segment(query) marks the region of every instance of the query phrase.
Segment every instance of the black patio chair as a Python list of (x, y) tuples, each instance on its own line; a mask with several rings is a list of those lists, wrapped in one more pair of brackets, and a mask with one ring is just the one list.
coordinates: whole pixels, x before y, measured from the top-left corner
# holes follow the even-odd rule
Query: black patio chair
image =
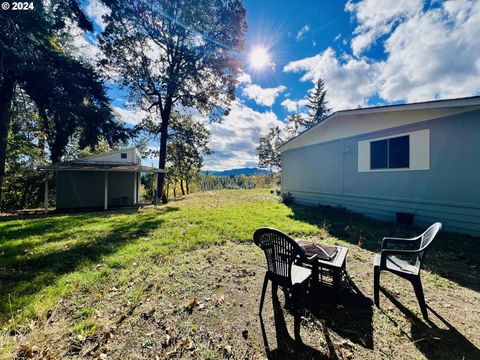
[(299, 340), (300, 328), (300, 316), (299, 309), (302, 285), (310, 278), (312, 270), (296, 265), (295, 262), (300, 263), (309, 260), (313, 260), (316, 256), (307, 258), (303, 249), (296, 241), (285, 234), (277, 230), (269, 228), (262, 228), (255, 231), (253, 238), (254, 242), (264, 251), (267, 262), (267, 271), (265, 275), (261, 296), (259, 314), (261, 315), (268, 281), (272, 281), (272, 295), (276, 295), (279, 286), (286, 291), (291, 290), (294, 315), (294, 325), (295, 339)]
[[(374, 301), (377, 307), (379, 307), (379, 295), (380, 273), (383, 270), (389, 271), (411, 282), (412, 284), (424, 318), (428, 319), (427, 309), (420, 277), (420, 272), (425, 256), (426, 251), (431, 244), (435, 236), (442, 229), (442, 224), (438, 222), (432, 225), (422, 234), (416, 237), (410, 239), (385, 237), (382, 242), (381, 253), (376, 255), (374, 261)], [(395, 249), (389, 248), (390, 243), (404, 246), (410, 249)]]

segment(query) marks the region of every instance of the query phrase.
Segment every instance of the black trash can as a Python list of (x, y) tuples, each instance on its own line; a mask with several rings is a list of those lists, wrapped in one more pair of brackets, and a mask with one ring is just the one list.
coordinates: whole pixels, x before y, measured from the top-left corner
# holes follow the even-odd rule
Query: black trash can
[(414, 219), (414, 214), (412, 213), (401, 212), (397, 212), (396, 214), (397, 224), (402, 225), (413, 225)]

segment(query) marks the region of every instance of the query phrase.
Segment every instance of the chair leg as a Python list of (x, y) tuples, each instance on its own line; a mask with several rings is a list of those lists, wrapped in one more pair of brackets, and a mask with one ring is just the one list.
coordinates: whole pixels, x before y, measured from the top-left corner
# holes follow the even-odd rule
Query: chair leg
[(266, 291), (269, 279), (267, 274), (265, 274), (265, 276), (262, 289), (260, 304), (259, 313), (261, 315), (262, 310), (264, 302)]
[(379, 307), (379, 294), (380, 276), (380, 267), (376, 266), (374, 266), (374, 302), (377, 307)]
[(294, 309), (293, 308), (294, 314), (294, 337), (296, 342), (299, 343), (301, 342), (300, 333), (300, 313), (299, 288), (298, 286), (294, 286), (292, 290), (293, 303)]
[(423, 316), (425, 320), (428, 320), (428, 314), (424, 296), (423, 288), (422, 286), (420, 277), (419, 277), (411, 281), (414, 288), (415, 293)]

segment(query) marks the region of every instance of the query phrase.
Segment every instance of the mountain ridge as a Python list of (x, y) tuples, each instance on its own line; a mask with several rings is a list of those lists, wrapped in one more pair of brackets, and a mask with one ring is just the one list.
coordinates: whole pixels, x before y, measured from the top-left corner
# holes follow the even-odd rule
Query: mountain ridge
[(205, 175), (210, 174), (216, 176), (221, 176), (242, 175), (258, 175), (260, 174), (265, 175), (270, 173), (270, 171), (265, 169), (253, 168), (247, 167), (245, 168), (238, 168), (223, 170), (202, 170), (201, 173)]

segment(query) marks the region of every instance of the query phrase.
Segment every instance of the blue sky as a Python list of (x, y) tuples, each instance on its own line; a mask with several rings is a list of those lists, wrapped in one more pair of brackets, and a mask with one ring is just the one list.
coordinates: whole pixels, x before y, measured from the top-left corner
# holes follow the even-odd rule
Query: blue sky
[[(478, 95), (480, 91), (480, 46), (478, 42), (480, 31), (480, 1), (470, 0), (440, 1), (406, 0), (306, 1), (270, 0), (264, 1), (246, 0), (248, 31), (245, 51), (242, 55), (245, 64), (237, 91), (237, 99), (232, 105), (231, 114), (220, 124), (209, 126), (213, 136), (210, 145), (215, 154), (206, 159), (204, 168), (215, 170), (258, 166), (255, 151), (259, 136), (265, 134), (273, 126), (284, 126), (285, 117), (294, 112), (305, 112), (305, 99), (317, 78), (324, 79), (328, 92), (327, 98), (333, 111), (342, 109)], [(135, 124), (143, 116), (141, 111), (125, 108), (125, 97), (113, 86), (110, 94), (114, 101), (113, 105), (121, 118), (129, 124)], [(266, 49), (270, 57), (270, 65), (256, 70), (248, 60), (252, 50), (259, 47)], [(102, 21), (101, 14), (107, 11), (97, 0), (86, 0), (87, 11), (100, 27)], [(96, 57), (96, 48), (79, 36), (77, 45), (88, 48), (84, 53)]]

